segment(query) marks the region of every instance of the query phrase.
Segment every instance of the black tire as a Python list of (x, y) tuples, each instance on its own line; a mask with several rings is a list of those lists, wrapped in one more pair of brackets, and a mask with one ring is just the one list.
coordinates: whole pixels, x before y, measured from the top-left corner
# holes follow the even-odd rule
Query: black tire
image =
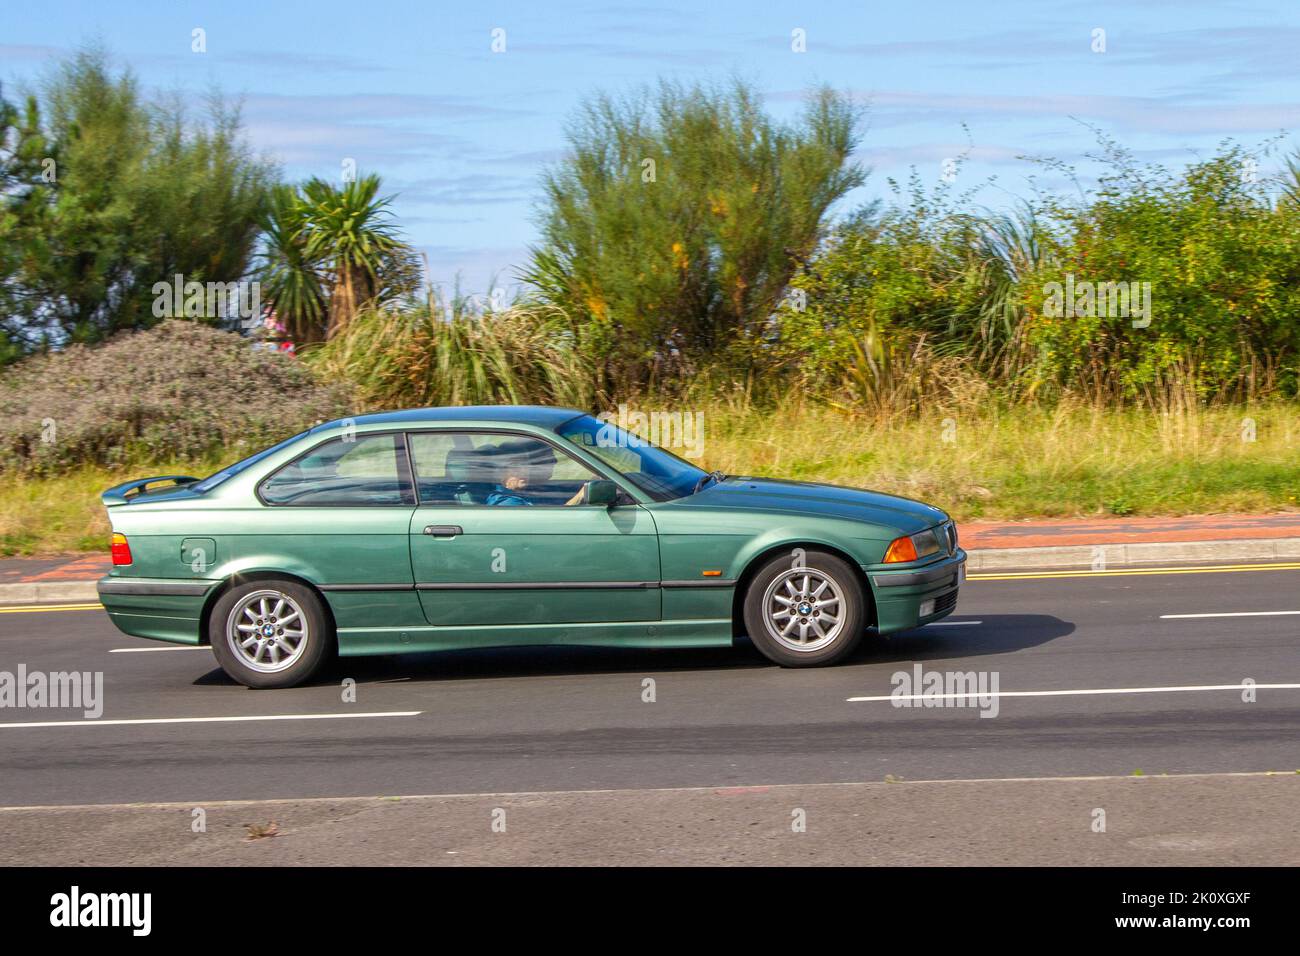
[[(304, 585), (285, 579), (263, 579), (235, 585), (216, 601), (210, 614), (208, 632), (214, 655), (222, 668), (231, 678), (251, 688), (283, 688), (295, 686), (311, 678), (333, 657), (336, 650), (336, 637), (331, 620), (316, 593)], [(246, 640), (250, 637), (267, 646), (263, 655), (260, 647), (237, 651), (230, 638), (231, 623), (242, 623), (255, 631), (251, 634), (238, 632)], [(287, 629), (292, 640), (294, 619), (289, 618), (295, 610), (305, 625), (300, 649), (294, 643), (292, 654), (282, 642)], [(248, 602), (252, 602), (255, 616), (263, 608), (287, 608), (280, 616), (250, 617), (243, 612), (232, 622), (232, 616)], [(255, 649), (262, 658), (257, 667), (247, 659)], [(280, 629), (280, 634), (261, 636), (267, 626)]]
[[(793, 553), (776, 556), (763, 565), (751, 581), (744, 598), (743, 613), (746, 632), (754, 645), (770, 660), (787, 667), (825, 666), (840, 662), (853, 652), (861, 640), (868, 623), (867, 601), (860, 578), (848, 564), (834, 554), (808, 549), (801, 557)], [(803, 572), (807, 572), (812, 591), (820, 580), (831, 582), (816, 600), (790, 605), (797, 619), (792, 625), (788, 616), (783, 619), (785, 626), (795, 629), (785, 640), (772, 632), (784, 629), (763, 606), (772, 588), (771, 604), (778, 614), (783, 606), (777, 596), (798, 598), (786, 581), (790, 581), (795, 593), (803, 590)], [(836, 618), (838, 626), (825, 624), (837, 605), (844, 609)], [(800, 632), (807, 635), (805, 649), (790, 646), (801, 642)], [(833, 604), (825, 595), (837, 591), (839, 599)], [(818, 626), (824, 633), (820, 639), (817, 635)], [(805, 629), (798, 621), (810, 622)], [(798, 615), (806, 607), (808, 614)]]

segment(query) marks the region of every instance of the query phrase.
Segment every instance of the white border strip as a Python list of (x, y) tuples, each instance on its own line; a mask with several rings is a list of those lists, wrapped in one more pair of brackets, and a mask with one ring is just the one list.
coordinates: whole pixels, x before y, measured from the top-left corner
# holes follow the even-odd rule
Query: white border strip
[(420, 711), (266, 715), (122, 719), (91, 719), (56, 721), (0, 723), (0, 729), (99, 726), (145, 725), (238, 722), (250, 722), (363, 718), (408, 717), (421, 715)]
[(125, 653), (146, 652), (210, 650), (210, 647), (206, 645), (171, 645), (173, 646), (149, 647), (139, 647), (113, 648), (108, 651), (111, 653)]
[(1160, 615), (1160, 619), (1188, 619), (1275, 616), (1300, 615), (1300, 610), (1286, 610), (1280, 611), (1232, 612), (1182, 614), (1172, 614)]
[(1076, 696), (1116, 695), (1224, 690), (1300, 689), (1300, 683), (1256, 684), (1235, 684), (1121, 688), (1081, 689), (1041, 691), (976, 692), (945, 694), (927, 694), (868, 696), (846, 698), (846, 702), (865, 702), (974, 699), (986, 700), (992, 698)]

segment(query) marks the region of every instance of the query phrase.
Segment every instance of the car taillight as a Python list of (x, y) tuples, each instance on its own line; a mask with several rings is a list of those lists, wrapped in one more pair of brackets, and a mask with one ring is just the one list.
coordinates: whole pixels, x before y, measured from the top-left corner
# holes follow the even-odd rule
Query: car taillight
[(111, 539), (111, 559), (113, 565), (131, 565), (133, 560), (126, 535), (114, 532)]
[(883, 563), (894, 563), (915, 561), (918, 557), (915, 545), (910, 536), (902, 536), (891, 542), (883, 559)]

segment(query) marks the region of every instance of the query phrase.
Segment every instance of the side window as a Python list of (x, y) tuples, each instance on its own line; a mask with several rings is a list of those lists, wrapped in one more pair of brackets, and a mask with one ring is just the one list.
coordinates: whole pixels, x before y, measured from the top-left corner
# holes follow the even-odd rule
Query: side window
[(320, 446), (274, 473), (260, 485), (259, 492), (265, 502), (275, 505), (324, 506), (365, 506), (414, 504), (414, 499), (406, 475), (404, 445), (399, 434), (359, 435), (353, 440), (335, 439)]
[(587, 482), (600, 477), (579, 461), (548, 443), (531, 437), (496, 433), (443, 432), (415, 433), (409, 435), (420, 503), (450, 506), (500, 505), (533, 506), (566, 506)]

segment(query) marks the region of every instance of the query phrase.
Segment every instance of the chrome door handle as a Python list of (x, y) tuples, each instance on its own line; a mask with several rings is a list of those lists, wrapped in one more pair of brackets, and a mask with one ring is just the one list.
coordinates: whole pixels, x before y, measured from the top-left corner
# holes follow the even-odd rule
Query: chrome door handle
[(438, 538), (451, 538), (463, 534), (463, 527), (455, 525), (428, 525), (423, 530), (423, 534), (432, 536)]

